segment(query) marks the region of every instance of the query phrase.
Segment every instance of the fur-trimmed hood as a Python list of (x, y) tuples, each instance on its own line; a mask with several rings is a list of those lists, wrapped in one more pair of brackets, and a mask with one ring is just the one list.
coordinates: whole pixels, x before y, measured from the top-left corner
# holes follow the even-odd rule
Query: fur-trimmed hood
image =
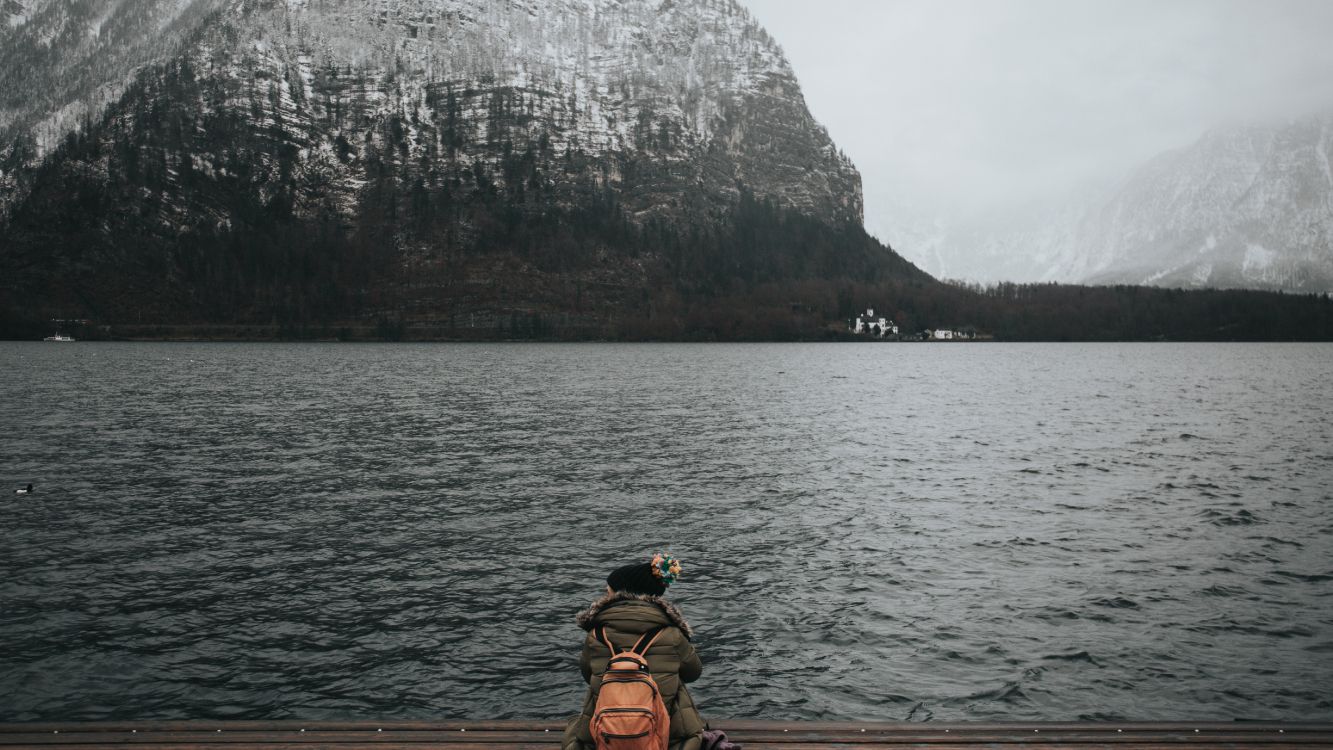
[(692, 637), (692, 629), (678, 608), (670, 602), (659, 596), (627, 593), (623, 592), (613, 592), (605, 595), (596, 600), (585, 610), (579, 612), (576, 618), (577, 625), (584, 630), (590, 631), (595, 627), (597, 616), (610, 607), (622, 602), (633, 601), (649, 603), (659, 608), (670, 623), (681, 630), (687, 639)]

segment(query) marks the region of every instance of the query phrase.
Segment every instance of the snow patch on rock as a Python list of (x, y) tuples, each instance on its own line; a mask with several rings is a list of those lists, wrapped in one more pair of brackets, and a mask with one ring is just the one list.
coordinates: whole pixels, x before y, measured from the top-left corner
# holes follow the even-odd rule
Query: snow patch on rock
[(1206, 285), (1212, 275), (1214, 266), (1212, 263), (1205, 263), (1195, 268), (1192, 274), (1192, 278), (1194, 285), (1200, 287)]
[(1269, 250), (1257, 244), (1249, 243), (1247, 247), (1242, 265), (1242, 269), (1246, 275), (1267, 270), (1272, 266), (1278, 255), (1275, 251)]

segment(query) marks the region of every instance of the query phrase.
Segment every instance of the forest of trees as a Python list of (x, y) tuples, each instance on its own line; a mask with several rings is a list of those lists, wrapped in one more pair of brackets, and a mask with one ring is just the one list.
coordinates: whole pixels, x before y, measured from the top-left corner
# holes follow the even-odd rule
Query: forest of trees
[[(507, 153), (499, 185), (482, 169), (404, 182), (394, 164), (395, 122), (383, 123), (383, 149), (370, 140), (358, 144), (372, 180), (363, 193), (355, 226), (344, 221), (333, 207), (301, 217), (292, 209), (300, 189), (284, 164), (288, 134), (252, 130), (222, 109), (204, 128), (240, 132), (223, 177), (195, 175), (188, 169), (192, 114), (148, 108), (134, 116), (158, 134), (147, 144), (72, 135), (63, 147), (67, 157), (44, 168), (23, 223), (9, 228), (8, 275), (25, 286), (4, 285), (0, 336), (35, 339), (51, 333), (51, 318), (89, 320), (68, 330), (81, 338), (154, 337), (409, 339), (834, 340), (847, 339), (846, 321), (869, 306), (889, 313), (906, 333), (937, 327), (980, 331), (1001, 340), (1333, 340), (1333, 305), (1327, 296), (1038, 284), (971, 287), (933, 281), (852, 223), (834, 225), (777, 207), (742, 188), (737, 204), (718, 207), (686, 230), (666, 221), (629, 221), (613, 190), (592, 188), (578, 205), (564, 206), (543, 192), (538, 156), (530, 149)], [(166, 210), (161, 184), (174, 180), (201, 216), (222, 210), (231, 220), (226, 230), (202, 220), (179, 235), (162, 235), (152, 220)], [(247, 148), (278, 153), (267, 203), (245, 188), (254, 167)], [(110, 180), (92, 180), (81, 166), (103, 160)], [(400, 250), (395, 240), (405, 231), (413, 238), (412, 250)], [(121, 229), (109, 236), (104, 230), (109, 214)], [(132, 249), (113, 240), (135, 235)], [(137, 214), (117, 210), (136, 203)]]

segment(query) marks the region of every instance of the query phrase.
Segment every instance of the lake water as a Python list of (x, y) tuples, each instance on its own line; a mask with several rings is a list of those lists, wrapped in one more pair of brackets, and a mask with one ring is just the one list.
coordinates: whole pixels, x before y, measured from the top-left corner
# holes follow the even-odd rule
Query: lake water
[[(125, 718), (556, 718), (575, 712), (582, 697), (575, 613), (597, 595), (610, 568), (667, 548), (683, 559), (686, 573), (671, 595), (693, 623), (706, 671), (693, 690), (707, 717), (852, 719), (1333, 719), (1333, 347), (1325, 345), (253, 345), (0, 343), (0, 528), (0, 721)], [(22, 499), (9, 490), (30, 481), (37, 493)]]

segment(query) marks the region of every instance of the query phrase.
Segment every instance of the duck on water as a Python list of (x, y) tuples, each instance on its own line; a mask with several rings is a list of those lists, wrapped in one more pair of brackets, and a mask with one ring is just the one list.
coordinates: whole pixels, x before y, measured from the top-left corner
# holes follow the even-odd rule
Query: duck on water
[(28, 495), (33, 493), (33, 484), (29, 483), (23, 488), (16, 489), (14, 492), (17, 495)]

